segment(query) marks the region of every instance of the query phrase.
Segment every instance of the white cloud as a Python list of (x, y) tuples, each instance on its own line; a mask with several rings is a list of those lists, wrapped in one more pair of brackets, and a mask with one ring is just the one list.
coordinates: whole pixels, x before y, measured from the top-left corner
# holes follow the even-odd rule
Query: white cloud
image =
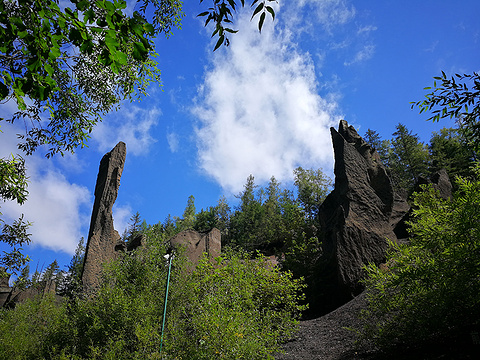
[[(297, 0), (285, 5), (288, 9), (289, 12), (288, 17), (293, 20), (289, 20), (296, 30), (300, 29), (303, 27), (311, 28), (314, 24), (322, 26), (324, 30), (330, 33), (336, 26), (343, 25), (351, 21), (356, 16), (356, 10), (354, 6), (349, 4), (349, 1), (343, 0)], [(310, 16), (314, 16), (314, 22), (307, 20), (308, 18), (304, 17), (302, 12), (307, 11)]]
[(433, 42), (429, 47), (424, 49), (425, 52), (434, 52), (437, 47), (437, 46), (439, 43), (439, 41), (437, 40)]
[(230, 47), (222, 53), (216, 53), (212, 61), (214, 66), (206, 73), (204, 85), (200, 89), (201, 103), (193, 110), (199, 121), (196, 131), (200, 167), (228, 191), (236, 192), (240, 191), (248, 175), (253, 174), (258, 182), (267, 181), (273, 175), (280, 181), (290, 180), (295, 166), (331, 168), (333, 160), (329, 127), (337, 125), (337, 104), (333, 101), (328, 101), (318, 95), (314, 65), (310, 54), (299, 52), (289, 39), (289, 31), (273, 30), (271, 23), (265, 23), (261, 36), (247, 17), (242, 15), (236, 25), (241, 30), (232, 40)]
[(364, 26), (358, 29), (357, 34), (367, 34), (373, 31), (376, 31), (377, 29), (377, 27), (372, 25), (366, 25), (368, 26)]
[(127, 152), (137, 156), (147, 154), (152, 146), (157, 140), (152, 137), (151, 132), (152, 128), (157, 125), (159, 116), (163, 113), (157, 108), (148, 109), (144, 109), (132, 104), (124, 103), (119, 111), (111, 113), (105, 118), (103, 122), (97, 124), (95, 130), (92, 134), (92, 139), (98, 144), (99, 152), (108, 152), (120, 141), (126, 142), (127, 148)]
[(354, 64), (368, 60), (372, 58), (375, 52), (375, 46), (371, 44), (367, 44), (369, 45), (366, 45), (360, 50), (356, 53), (352, 60), (348, 61), (345, 61), (344, 64), (345, 66), (349, 66)]
[(73, 254), (80, 238), (83, 234), (82, 227), (88, 226), (89, 217), (80, 209), (89, 206), (91, 202), (90, 191), (85, 187), (69, 183), (63, 175), (54, 169), (39, 171), (35, 167), (44, 167), (47, 160), (42, 160), (32, 166), (38, 159), (29, 158), (27, 163), (29, 180), (28, 190), (29, 194), (27, 201), (21, 206), (9, 201), (2, 204), (2, 213), (10, 221), (19, 217), (24, 213), (26, 221), (33, 222), (29, 231), (32, 235), (33, 245), (39, 245), (54, 250)]
[(117, 230), (120, 235), (121, 236), (126, 229), (130, 220), (130, 219), (133, 214), (132, 209), (129, 205), (125, 205), (121, 206), (114, 204), (113, 208), (112, 209), (114, 221), (114, 226), (115, 230)]
[[(2, 202), (1, 207), (2, 217), (9, 223), (24, 214), (24, 219), (33, 223), (29, 231), (32, 235), (32, 246), (40, 246), (58, 251), (62, 251), (69, 254), (73, 254), (80, 238), (88, 227), (90, 218), (91, 206), (91, 193), (86, 187), (70, 183), (60, 171), (54, 168), (54, 161), (35, 155), (25, 157), (28, 181), (28, 190), (29, 194), (26, 202), (21, 206), (12, 201)], [(22, 131), (15, 125), (7, 124), (1, 128), (3, 132), (0, 136), (0, 157), (7, 157), (12, 153), (17, 154), (16, 145), (18, 141), (15, 134)]]
[(167, 141), (171, 152), (174, 153), (178, 151), (179, 145), (179, 140), (178, 135), (174, 132), (171, 132), (167, 133)]

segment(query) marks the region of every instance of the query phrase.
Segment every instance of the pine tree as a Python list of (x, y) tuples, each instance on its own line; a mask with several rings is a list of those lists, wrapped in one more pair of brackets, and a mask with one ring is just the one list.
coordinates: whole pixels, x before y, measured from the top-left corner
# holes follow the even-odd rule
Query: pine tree
[(458, 130), (453, 128), (444, 128), (437, 132), (433, 132), (430, 142), (429, 147), (431, 158), (430, 168), (432, 173), (443, 168), (445, 168), (452, 181), (456, 176), (460, 176), (464, 177), (472, 175), (471, 167), (473, 166), (474, 157), (467, 145), (466, 141)]
[(405, 125), (399, 123), (396, 127), (396, 131), (393, 133), (392, 148), (389, 159), (389, 167), (394, 185), (397, 190), (405, 189), (408, 191), (412, 190), (414, 185), (420, 176), (426, 176), (430, 173), (428, 172), (429, 164), (429, 155), (427, 147), (419, 141), (418, 135), (413, 133), (407, 129)]

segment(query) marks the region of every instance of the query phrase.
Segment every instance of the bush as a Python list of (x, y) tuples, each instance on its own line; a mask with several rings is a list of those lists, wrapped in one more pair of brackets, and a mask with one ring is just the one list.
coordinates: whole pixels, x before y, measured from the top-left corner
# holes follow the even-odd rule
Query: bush
[(147, 232), (147, 244), (134, 252), (125, 254), (105, 267), (103, 281), (95, 296), (83, 299), (75, 297), (58, 304), (50, 294), (18, 305), (15, 310), (1, 310), (0, 315), (0, 359), (161, 359), (268, 359), (279, 350), (279, 344), (290, 337), (296, 329), (300, 313), (305, 307), (297, 304), (303, 297), (301, 292), (304, 286), (287, 272), (281, 272), (263, 257), (252, 260), (239, 254), (231, 254), (212, 262), (204, 258), (196, 268), (189, 264), (181, 253), (176, 254), (171, 276), (166, 327), (163, 337), (163, 350), (160, 355), (160, 345), (162, 341), (162, 322), (168, 266), (164, 256), (167, 250), (165, 240), (152, 229)]
[(66, 325), (66, 304), (55, 302), (55, 296), (52, 294), (45, 294), (16, 305), (15, 310), (0, 309), (0, 359), (10, 360), (13, 359), (53, 359), (60, 354), (62, 348), (65, 348), (71, 336)]
[[(282, 272), (270, 265), (265, 258), (249, 260), (240, 255), (231, 255), (218, 259), (213, 263), (204, 258), (194, 270), (180, 253), (175, 256), (171, 279), (162, 354), (162, 358), (189, 359), (265, 359), (278, 350), (280, 342), (292, 335), (295, 330), (302, 306), (298, 305), (303, 287), (299, 280), (293, 280), (291, 274)], [(68, 352), (81, 358), (98, 359), (160, 359), (159, 351), (162, 335), (162, 319), (168, 266), (163, 256), (167, 250), (162, 237), (151, 233), (147, 235), (147, 245), (137, 250), (135, 254), (127, 254), (106, 268), (104, 282), (94, 299), (78, 300), (72, 308), (70, 319), (74, 334), (72, 344)]]
[(382, 268), (371, 265), (366, 267), (368, 275), (366, 280), (368, 308), (364, 313), (365, 325), (361, 332), (362, 339), (374, 341), (378, 345), (384, 347), (400, 343), (414, 343), (440, 335), (446, 335), (452, 330), (480, 323), (480, 166), (475, 169), (476, 179), (457, 178), (458, 190), (452, 199), (443, 200), (430, 186), (414, 196), (414, 218), (410, 224), (412, 237), (409, 245), (391, 244), (387, 265)]
[(272, 354), (280, 350), (279, 345), (294, 333), (298, 322), (296, 321), (304, 307), (297, 304), (304, 298), (299, 292), (303, 287), (299, 280), (293, 280), (291, 273), (283, 273), (269, 263), (267, 259), (261, 256), (254, 260), (238, 255), (231, 255), (224, 258), (218, 258), (215, 264), (204, 258), (193, 273), (183, 285), (177, 287), (173, 300), (173, 316), (169, 322), (167, 345), (168, 353), (182, 359), (273, 359)]

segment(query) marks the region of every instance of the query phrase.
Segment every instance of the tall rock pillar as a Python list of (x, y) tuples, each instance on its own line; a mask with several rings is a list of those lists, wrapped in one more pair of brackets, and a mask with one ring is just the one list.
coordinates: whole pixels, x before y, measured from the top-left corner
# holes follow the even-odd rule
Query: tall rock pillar
[(83, 286), (86, 293), (90, 292), (96, 289), (100, 283), (101, 272), (103, 264), (115, 258), (115, 245), (120, 240), (120, 236), (114, 228), (113, 221), (112, 208), (117, 197), (119, 187), (126, 156), (126, 144), (120, 141), (110, 152), (104, 155), (100, 163), (95, 190), (95, 197), (85, 255), (82, 277)]
[(323, 261), (326, 265), (323, 271), (330, 276), (329, 282), (330, 288), (326, 302), (330, 302), (330, 309), (336, 308), (349, 300), (363, 289), (360, 281), (363, 276), (363, 265), (371, 263), (379, 264), (385, 260), (388, 239), (393, 241), (397, 240), (390, 223), (390, 218), (394, 203), (394, 196), (393, 187), (377, 152), (359, 136), (355, 129), (342, 119), (338, 131), (331, 129), (335, 158), (335, 187), (325, 200), (319, 211), (319, 217), (324, 235), (323, 251), (324, 251)]

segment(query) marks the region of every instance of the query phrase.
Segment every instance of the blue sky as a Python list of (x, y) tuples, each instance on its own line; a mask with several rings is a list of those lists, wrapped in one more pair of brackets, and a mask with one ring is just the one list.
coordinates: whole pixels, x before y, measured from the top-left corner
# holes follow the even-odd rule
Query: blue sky
[[(333, 176), (333, 156), (329, 127), (338, 125), (339, 119), (345, 119), (363, 135), (368, 128), (375, 130), (385, 139), (389, 139), (400, 121), (427, 143), (432, 132), (453, 124), (450, 120), (435, 124), (425, 121), (426, 116), (410, 109), (410, 102), (422, 99), (425, 89), (442, 70), (449, 74), (480, 71), (480, 2), (476, 0), (396, 1), (302, 0), (293, 1), (279, 0), (275, 22), (266, 21), (261, 36), (247, 11), (239, 12), (235, 26), (240, 32), (231, 36), (231, 46), (212, 52), (214, 41), (210, 39), (211, 28), (204, 29), (202, 20), (195, 17), (209, 5), (185, 0), (183, 26), (169, 38), (156, 40), (159, 67), (162, 71), (163, 87), (151, 86), (148, 97), (139, 102), (123, 104), (120, 110), (111, 114), (94, 130), (88, 148), (80, 149), (74, 154), (47, 160), (39, 153), (27, 159), (30, 198), (23, 207), (4, 202), (1, 209), (5, 217), (13, 219), (21, 214), (34, 223), (31, 229), (33, 244), (25, 250), (32, 258), (31, 268), (45, 267), (56, 258), (62, 267), (68, 263), (80, 238), (87, 236), (93, 202), (93, 194), (100, 158), (121, 140), (127, 143), (127, 158), (114, 211), (115, 227), (121, 234), (131, 215), (137, 211), (150, 225), (164, 220), (168, 214), (181, 216), (190, 195), (194, 196), (197, 210), (214, 205), (223, 194), (233, 204), (248, 175), (253, 174), (258, 184), (263, 186), (273, 174), (285, 186), (290, 186), (293, 179), (292, 171), (295, 167), (320, 168)], [(0, 157), (16, 151), (16, 126), (2, 123), (0, 138)], [(5, 116), (14, 109), (11, 104), (2, 104), (0, 113)]]

